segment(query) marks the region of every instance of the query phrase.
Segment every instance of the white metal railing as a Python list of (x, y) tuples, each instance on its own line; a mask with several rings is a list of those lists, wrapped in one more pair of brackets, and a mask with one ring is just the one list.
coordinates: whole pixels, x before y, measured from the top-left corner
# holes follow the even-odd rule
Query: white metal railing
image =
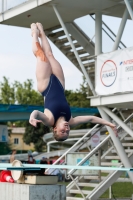
[[(89, 153), (76, 165), (81, 165), (89, 158), (104, 144), (109, 140), (110, 136), (109, 134), (102, 142)], [(72, 170), (68, 171), (67, 176), (70, 177), (68, 176), (72, 177), (73, 173), (77, 170), (73, 169), (70, 169)], [(124, 122), (127, 123), (133, 118), (133, 114), (132, 114), (128, 117), (126, 118)], [(68, 191), (71, 185), (75, 184), (75, 179), (73, 180), (72, 181), (67, 187), (67, 191)], [(118, 131), (121, 127), (119, 126), (117, 127)], [(122, 140), (125, 135), (124, 136), (119, 139)], [(102, 159), (105, 155), (101, 157)], [(112, 148), (108, 149), (111, 150), (111, 149)]]
[[(102, 29), (105, 34), (114, 42), (115, 42), (116, 36), (116, 35), (107, 25), (107, 24), (102, 21)], [(119, 49), (126, 48), (126, 45), (121, 41), (120, 40)], [(91, 14), (90, 16), (95, 22), (95, 16), (94, 18)]]
[[(102, 142), (98, 145), (89, 153), (76, 165), (78, 166), (84, 164), (84, 162), (94, 154), (104, 143), (105, 145), (105, 142), (109, 140), (110, 136), (109, 134)], [(133, 117), (133, 114), (132, 114), (128, 117), (126, 118), (128, 119), (125, 119), (124, 123), (128, 123)], [(73, 172), (77, 170), (71, 169), (68, 173), (68, 175), (75, 173)], [(118, 126), (117, 129), (118, 130), (122, 127)], [(122, 136), (120, 139), (121, 141), (123, 138)], [(127, 135), (126, 133), (124, 136), (125, 138), (125, 135)]]
[(0, 3), (0, 13), (4, 13), (6, 11), (15, 7), (28, 1), (32, 1), (30, 0), (1, 0)]
[[(93, 128), (86, 133), (82, 138), (79, 139), (81, 140), (79, 140), (69, 149), (59, 158), (52, 164), (55, 165), (59, 163), (61, 159), (63, 159), (66, 155), (74, 150), (75, 152), (75, 147), (77, 147), (76, 151), (78, 148), (79, 150), (79, 146), (78, 145), (85, 139), (83, 138), (89, 137), (94, 130), (96, 130), (97, 127), (98, 129), (99, 124), (96, 124)], [(128, 123), (133, 117), (133, 114), (131, 114), (131, 115), (127, 117), (128, 118), (124, 120), (124, 123)], [(118, 126), (117, 129), (119, 130), (121, 127), (122, 126)], [(114, 112), (115, 110), (116, 109), (111, 110)], [(99, 129), (103, 127), (102, 125), (100, 128), (99, 126)], [(98, 130), (95, 132), (96, 133)]]
[(39, 0), (41, 1), (37, 0), (0, 0), (0, 14), (5, 12), (9, 10), (14, 8), (23, 4), (25, 4), (29, 2), (29, 3), (33, 1), (35, 2), (35, 6), (39, 6), (47, 2), (52, 1), (50, 0)]
[[(92, 151), (88, 153), (81, 161), (76, 164), (76, 166), (80, 166), (86, 162), (86, 160), (87, 160), (99, 150), (108, 140), (109, 140), (110, 136), (109, 134), (103, 141), (98, 144), (95, 148), (91, 150)], [(76, 171), (76, 169), (71, 169), (68, 173), (67, 172), (68, 176), (72, 174)]]

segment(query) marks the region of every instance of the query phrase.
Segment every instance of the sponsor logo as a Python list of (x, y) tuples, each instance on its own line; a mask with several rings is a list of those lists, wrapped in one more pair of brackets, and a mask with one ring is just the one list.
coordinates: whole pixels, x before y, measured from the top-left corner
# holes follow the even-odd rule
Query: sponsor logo
[(126, 79), (130, 80), (133, 80), (133, 77), (129, 77)]
[(122, 61), (121, 60), (120, 65), (126, 65), (133, 64), (133, 59), (131, 59), (129, 60)]
[(101, 81), (104, 86), (109, 87), (113, 85), (116, 79), (117, 75), (117, 68), (115, 63), (113, 62), (115, 61), (110, 60), (106, 60), (108, 61), (105, 61), (101, 69), (100, 76)]
[(125, 72), (128, 72), (133, 71), (133, 66), (126, 66), (125, 68)]

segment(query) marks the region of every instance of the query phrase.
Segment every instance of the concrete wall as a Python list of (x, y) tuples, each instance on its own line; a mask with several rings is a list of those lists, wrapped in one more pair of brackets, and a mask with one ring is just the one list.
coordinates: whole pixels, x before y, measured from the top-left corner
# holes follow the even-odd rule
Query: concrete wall
[(26, 184), (8, 183), (0, 183), (0, 200), (66, 200), (66, 186), (62, 185), (32, 185)]

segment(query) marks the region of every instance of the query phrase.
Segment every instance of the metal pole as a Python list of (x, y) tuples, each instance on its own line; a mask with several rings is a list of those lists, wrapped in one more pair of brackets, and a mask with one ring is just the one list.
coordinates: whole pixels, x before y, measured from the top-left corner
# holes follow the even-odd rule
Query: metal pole
[(2, 5), (1, 3), (2, 8), (1, 12), (2, 16), (2, 20), (4, 21), (4, 0), (2, 0)]
[[(121, 159), (121, 160), (124, 165), (125, 166), (130, 168), (132, 166), (128, 158), (122, 145), (118, 137), (117, 138), (111, 128), (107, 126), (107, 130), (109, 131), (111, 138), (114, 144), (116, 149), (117, 149), (118, 154)], [(100, 108), (99, 107), (99, 111), (102, 117), (108, 121), (110, 121), (110, 119), (108, 115)], [(130, 172), (128, 172), (130, 178), (133, 184), (133, 174)]]
[[(95, 24), (95, 45), (96, 43), (95, 48), (95, 55), (98, 55), (102, 53), (102, 14), (100, 12), (96, 12), (95, 17), (96, 15)], [(96, 54), (97, 53), (99, 54)]]
[(131, 135), (132, 138), (133, 136), (133, 131), (120, 119), (113, 113), (107, 108), (105, 107), (101, 107), (107, 114), (121, 126), (127, 133)]
[(50, 151), (50, 144), (47, 144), (47, 153), (51, 152)]
[(129, 14), (128, 13), (127, 7), (124, 12), (122, 20), (119, 28), (115, 42), (112, 50), (113, 51), (118, 49), (119, 45), (123, 32), (123, 31), (125, 27), (126, 22)]
[(125, 120), (125, 118), (123, 114), (119, 109), (118, 111), (121, 116), (123, 120), (124, 122)]
[(112, 197), (112, 193), (111, 189), (112, 189), (110, 185), (109, 190), (109, 199), (113, 198)]
[[(105, 22), (102, 21), (102, 23), (112, 34), (116, 39), (116, 36), (112, 30), (107, 26)], [(106, 30), (102, 27), (102, 30), (109, 36), (112, 41), (114, 41), (114, 40)], [(119, 42), (123, 45), (123, 47), (127, 48), (126, 47), (122, 41)], [(92, 15), (91, 18), (95, 21), (94, 17)]]
[(73, 43), (71, 37), (70, 37), (67, 29), (58, 11), (56, 7), (55, 6), (54, 4), (53, 7), (53, 8), (58, 19), (65, 33), (70, 44), (72, 49), (73, 49), (75, 56), (76, 57), (79, 64), (83, 72), (83, 73), (85, 76), (91, 90), (94, 96), (96, 93), (93, 86), (88, 74), (87, 73), (81, 60)]
[(73, 175), (70, 175), (70, 177), (76, 186), (77, 188), (80, 192), (84, 200), (86, 200), (86, 198), (79, 186), (77, 181), (71, 176)]
[(3, 13), (3, 0), (1, 2), (1, 13)]
[(131, 6), (128, 0), (124, 0), (127, 8), (129, 12), (131, 18), (133, 21), (133, 11)]
[[(120, 141), (118, 137), (116, 137), (113, 131), (110, 127), (107, 126), (107, 130), (109, 131), (111, 138), (115, 146), (124, 166), (129, 167), (131, 167), (131, 164), (128, 158)], [(96, 26), (97, 26), (95, 30), (96, 31), (95, 36), (95, 55), (97, 55), (101, 54), (102, 50), (102, 47), (98, 47), (98, 46), (103, 44), (101, 43), (102, 39), (102, 33), (101, 35), (102, 29), (102, 18), (100, 13), (96, 13)], [(103, 109), (105, 108), (106, 109), (105, 107), (98, 107), (98, 109), (103, 119), (108, 120), (106, 121), (110, 121), (110, 120), (109, 116), (105, 113)], [(133, 176), (130, 172), (129, 175), (129, 176), (133, 183)]]
[[(101, 166), (101, 149), (99, 149), (98, 152), (98, 158), (99, 166)], [(101, 170), (99, 170), (99, 176), (98, 174), (99, 178), (100, 183), (101, 181)]]
[[(102, 53), (102, 14), (98, 12), (96, 12), (95, 17), (95, 55), (98, 55)], [(97, 69), (96, 71), (97, 67), (97, 60), (95, 60), (95, 87), (97, 83)]]

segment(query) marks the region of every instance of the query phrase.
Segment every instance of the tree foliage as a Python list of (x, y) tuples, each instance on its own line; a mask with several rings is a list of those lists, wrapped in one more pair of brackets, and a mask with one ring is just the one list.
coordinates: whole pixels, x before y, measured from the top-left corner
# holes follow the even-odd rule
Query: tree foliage
[(36, 92), (33, 88), (33, 81), (29, 79), (28, 80), (23, 83), (24, 84), (17, 82), (19, 81), (15, 81), (14, 87), (16, 88), (15, 90), (15, 94), (16, 102), (19, 104), (37, 105), (43, 105), (44, 103), (44, 101), (42, 95), (38, 92)]
[(43, 138), (44, 134), (48, 133), (49, 132), (49, 128), (40, 123), (38, 123), (37, 127), (34, 127), (27, 122), (26, 123), (26, 128), (25, 133), (23, 139), (26, 144), (30, 144), (31, 142), (34, 143), (35, 149), (35, 150), (39, 152), (43, 151), (43, 149), (45, 145), (45, 143), (42, 138)]
[(10, 84), (9, 81), (6, 77), (3, 77), (3, 82), (0, 82), (0, 103), (7, 104), (20, 104), (37, 105), (43, 105), (44, 103), (44, 101), (42, 95), (38, 92), (36, 92), (33, 88), (33, 81), (29, 79), (23, 83), (23, 84), (17, 81), (13, 82), (15, 83)]
[(90, 101), (91, 100), (87, 99), (88, 91), (88, 86), (86, 82), (84, 76), (83, 78), (83, 83), (81, 84), (79, 89), (76, 89), (76, 91), (68, 90), (65, 91), (65, 95), (70, 106), (73, 107), (78, 107), (82, 108), (89, 107), (90, 105)]
[(0, 103), (7, 104), (14, 104), (15, 102), (15, 93), (13, 84), (12, 87), (9, 83), (8, 79), (5, 77), (3, 77), (3, 82), (0, 83)]
[(0, 155), (5, 155), (10, 153), (11, 151), (10, 145), (9, 144), (4, 142), (0, 142)]

